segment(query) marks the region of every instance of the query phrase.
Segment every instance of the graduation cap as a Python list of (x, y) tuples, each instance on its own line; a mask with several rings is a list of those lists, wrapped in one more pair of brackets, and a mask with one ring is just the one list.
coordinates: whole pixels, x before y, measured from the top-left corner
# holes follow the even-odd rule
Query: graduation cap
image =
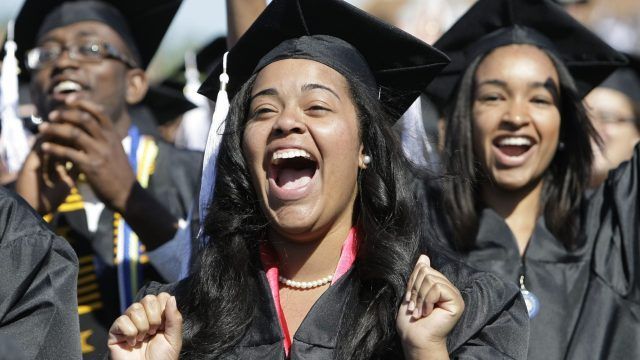
[(640, 104), (640, 57), (629, 54), (625, 54), (629, 60), (628, 65), (617, 70), (599, 86), (619, 91), (629, 97), (635, 103)]
[[(269, 5), (229, 52), (227, 73), (230, 79), (227, 89), (231, 98), (251, 76), (269, 63), (286, 58), (309, 59), (325, 64), (342, 74), (357, 77), (369, 87), (388, 109), (399, 117), (411, 104), (430, 81), (448, 62), (448, 58), (441, 52), (405, 32), (374, 17), (342, 0), (274, 0)], [(220, 65), (200, 87), (200, 93), (215, 101), (218, 90), (218, 75), (221, 71)]]
[(227, 54), (219, 65), (204, 82), (198, 92), (217, 102), (204, 154), (200, 199), (200, 219), (206, 218), (207, 203), (213, 198), (216, 173), (216, 160), (229, 103), (226, 92), (232, 97), (251, 76), (272, 62), (291, 58), (312, 60), (327, 65), (348, 78), (356, 78), (365, 85), (365, 89), (378, 97), (388, 111), (399, 119), (434, 77), (449, 61), (446, 55), (407, 33), (374, 17), (342, 0), (273, 0)]
[(593, 88), (601, 82), (618, 67), (626, 63), (625, 57), (613, 49), (568, 14), (563, 8), (549, 0), (479, 0), (433, 45), (448, 54), (452, 63), (427, 87), (427, 94), (440, 105), (446, 103), (452, 95), (461, 77), (471, 62), (479, 56), (486, 54), (495, 48), (512, 44), (530, 44), (546, 49), (561, 59), (570, 71), (576, 83), (579, 96), (583, 97)]
[(171, 85), (162, 83), (157, 85), (150, 86), (148, 91), (142, 103), (147, 106), (153, 115), (157, 124), (161, 125), (175, 119), (179, 116), (196, 107), (196, 105), (189, 101), (185, 96), (181, 87), (174, 87), (180, 84), (173, 84)]
[(15, 38), (19, 48), (19, 59), (24, 63), (24, 56), (25, 52), (35, 47), (39, 37), (56, 28), (83, 21), (99, 21), (109, 26), (119, 34), (133, 53), (140, 59), (140, 68), (146, 68), (152, 59), (181, 3), (181, 0), (112, 0), (108, 1), (88, 0), (26, 0), (16, 20), (15, 29)]
[[(195, 56), (195, 64), (199, 72), (206, 75), (210, 74), (221, 61), (223, 55), (227, 50), (226, 36), (221, 36), (214, 39), (198, 50)], [(170, 82), (172, 87), (181, 82), (183, 87), (186, 82), (186, 78), (185, 74), (186, 70), (186, 65), (183, 61), (179, 66), (178, 65), (162, 83)]]
[[(208, 74), (212, 72), (217, 64), (219, 64), (223, 55), (227, 50), (227, 40), (226, 36), (221, 36), (216, 38), (199, 50), (196, 56), (196, 64), (201, 72)], [(184, 64), (181, 69), (184, 70)]]

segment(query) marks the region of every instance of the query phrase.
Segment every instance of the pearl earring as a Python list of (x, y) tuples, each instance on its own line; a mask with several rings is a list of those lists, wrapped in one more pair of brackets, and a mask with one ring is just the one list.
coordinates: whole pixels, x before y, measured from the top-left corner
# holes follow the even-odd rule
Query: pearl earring
[(372, 160), (370, 156), (369, 155), (365, 155), (363, 158), (363, 163), (365, 166), (370, 164)]

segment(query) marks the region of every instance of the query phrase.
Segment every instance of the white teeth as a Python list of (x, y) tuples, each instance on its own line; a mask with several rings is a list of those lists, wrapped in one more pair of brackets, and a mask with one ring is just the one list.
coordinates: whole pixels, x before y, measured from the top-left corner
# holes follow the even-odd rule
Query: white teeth
[(82, 86), (76, 82), (68, 80), (59, 83), (54, 87), (53, 92), (56, 93), (71, 92), (80, 91), (82, 88)]
[(498, 143), (499, 146), (530, 146), (532, 145), (532, 141), (528, 138), (524, 137), (505, 137), (507, 138), (502, 138)]
[(278, 164), (280, 159), (288, 159), (292, 158), (301, 157), (306, 159), (313, 160), (311, 154), (304, 150), (297, 149), (295, 150), (282, 150), (274, 152), (272, 159), (272, 163), (276, 165)]

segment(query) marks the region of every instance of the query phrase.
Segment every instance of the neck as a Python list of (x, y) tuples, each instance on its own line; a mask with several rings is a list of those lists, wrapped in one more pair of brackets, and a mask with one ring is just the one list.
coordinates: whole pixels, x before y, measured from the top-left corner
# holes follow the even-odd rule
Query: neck
[(349, 223), (334, 227), (320, 235), (303, 241), (295, 240), (274, 231), (270, 232), (269, 239), (278, 256), (280, 274), (286, 278), (298, 281), (314, 281), (319, 279), (328, 275), (333, 275), (335, 271), (340, 258), (342, 246), (349, 233), (351, 226), (350, 221)]
[(540, 180), (534, 183), (513, 191), (503, 189), (494, 184), (487, 184), (483, 186), (482, 193), (484, 202), (504, 219), (514, 235), (521, 255), (524, 253), (532, 235), (539, 215), (541, 210), (541, 195), (544, 181)]

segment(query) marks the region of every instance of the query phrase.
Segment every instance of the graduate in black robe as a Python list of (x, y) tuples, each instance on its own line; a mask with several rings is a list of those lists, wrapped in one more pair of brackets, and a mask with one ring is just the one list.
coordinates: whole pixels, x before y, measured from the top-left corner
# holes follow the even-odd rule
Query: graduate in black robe
[(67, 242), (53, 233), (42, 219), (23, 200), (7, 189), (0, 188), (0, 271), (0, 359), (51, 359), (55, 358), (76, 359), (81, 358), (76, 293), (76, 285), (78, 270), (77, 257)]
[(435, 44), (449, 53), (453, 60), (451, 67), (430, 85), (429, 93), (440, 101), (450, 97), (443, 162), (446, 173), (459, 176), (443, 183), (441, 204), (452, 240), (451, 245), (468, 264), (480, 270), (489, 271), (521, 287), (531, 318), (531, 332), (528, 359), (571, 359), (638, 358), (640, 354), (640, 232), (638, 193), (639, 148), (631, 161), (610, 174), (608, 180), (590, 196), (586, 196), (591, 160), (590, 142), (596, 135), (579, 100), (626, 60), (550, 1), (516, 0), (480, 0)]
[[(454, 357), (467, 358), (525, 358), (528, 339), (528, 320), (517, 288), (490, 274), (476, 272), (446, 256), (431, 244), (416, 222), (415, 203), (408, 185), (409, 167), (392, 126), (448, 60), (442, 53), (396, 28), (383, 23), (341, 0), (274, 0), (226, 56), (225, 73), (219, 77), (233, 100), (223, 133), (213, 196), (205, 216), (206, 243), (188, 279), (168, 286), (153, 284), (142, 291), (137, 302), (112, 324), (109, 342), (112, 359), (145, 358), (306, 359), (417, 359)], [(201, 92), (211, 98), (218, 90), (218, 70), (203, 85)]]
[(201, 173), (201, 153), (177, 149), (150, 134), (156, 126), (130, 110), (143, 99), (147, 89), (146, 69), (180, 5), (180, 1), (120, 2), (112, 4), (100, 1), (33, 1), (25, 2), (16, 22), (16, 37), (31, 78), (34, 103), (47, 126), (40, 127), (39, 139), (28, 158), (17, 182), (16, 190), (38, 210), (58, 233), (70, 242), (79, 258), (78, 299), (83, 354), (85, 358), (100, 358), (104, 355), (108, 328), (121, 311), (131, 303), (140, 287), (148, 280), (162, 280), (163, 266), (170, 266), (160, 251), (175, 234), (191, 208)]
[(629, 61), (628, 65), (617, 70), (602, 83), (588, 94), (585, 99), (590, 116), (602, 140), (601, 144), (594, 144), (594, 158), (591, 176), (590, 187), (595, 188), (602, 184), (607, 177), (610, 171), (631, 158), (635, 146), (640, 140), (640, 57), (631, 54), (625, 53)]

